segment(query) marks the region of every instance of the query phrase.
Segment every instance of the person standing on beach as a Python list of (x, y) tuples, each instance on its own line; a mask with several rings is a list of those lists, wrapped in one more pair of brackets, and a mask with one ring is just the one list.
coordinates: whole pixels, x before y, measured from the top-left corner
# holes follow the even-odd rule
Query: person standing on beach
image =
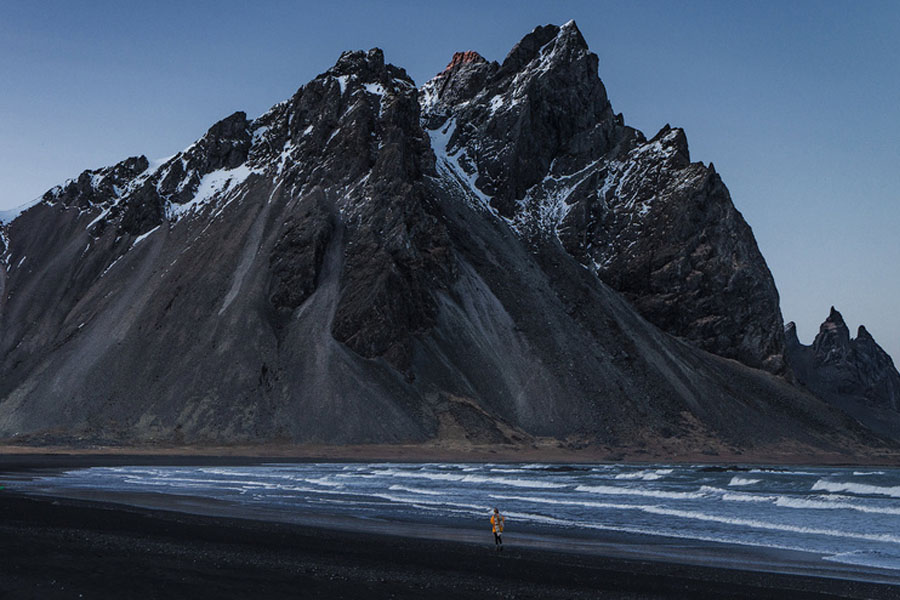
[(498, 508), (494, 508), (493, 513), (490, 518), (495, 541), (495, 549), (498, 551), (502, 551), (503, 547), (502, 538), (502, 534), (505, 521), (505, 517), (501, 514), (499, 512)]

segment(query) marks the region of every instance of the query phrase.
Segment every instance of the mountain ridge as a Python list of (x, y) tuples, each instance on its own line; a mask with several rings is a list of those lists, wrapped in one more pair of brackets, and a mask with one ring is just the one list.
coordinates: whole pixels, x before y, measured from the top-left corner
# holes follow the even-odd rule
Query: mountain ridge
[(698, 447), (741, 449), (788, 439), (819, 448), (853, 450), (881, 442), (840, 412), (765, 370), (782, 372), (781, 319), (774, 283), (755, 242), (714, 169), (690, 161), (683, 131), (666, 128), (649, 141), (613, 113), (591, 54), (575, 23), (535, 28), (498, 65), (464, 53), (421, 90), (379, 50), (345, 52), (331, 68), (253, 121), (240, 111), (216, 123), (193, 145), (157, 165), (137, 156), (51, 189), (41, 202), (4, 227), (4, 259), (0, 268), (0, 437), (106, 441), (114, 443), (240, 443), (286, 440), (298, 443), (393, 443), (455, 438), (470, 443), (527, 443), (544, 435), (576, 444), (626, 445), (684, 436)]

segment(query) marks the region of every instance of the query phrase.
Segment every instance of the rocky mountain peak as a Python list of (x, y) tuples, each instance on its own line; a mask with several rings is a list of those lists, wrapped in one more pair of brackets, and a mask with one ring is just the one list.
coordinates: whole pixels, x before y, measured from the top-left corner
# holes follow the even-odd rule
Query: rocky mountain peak
[(579, 54), (589, 54), (588, 46), (574, 21), (570, 21), (561, 27), (553, 25), (538, 26), (513, 47), (502, 63), (497, 76), (501, 77), (519, 72), (528, 66), (530, 62), (536, 59), (541, 59), (547, 67), (553, 62), (572, 62)]
[(440, 75), (423, 85), (422, 99), (424, 122), (429, 129), (445, 128), (435, 138), (437, 155), (454, 155), (452, 168), (460, 170), (464, 178), (473, 180), (475, 196), (487, 200), (492, 210), (507, 218), (515, 217), (516, 203), (524, 198), (528, 189), (542, 180), (554, 165), (556, 173), (564, 174), (603, 154), (612, 144), (616, 123), (604, 87), (597, 74), (598, 58), (589, 51), (573, 22), (561, 28), (553, 25), (541, 26), (524, 37), (510, 52), (499, 67), (492, 63), (475, 63)]
[(813, 341), (813, 350), (818, 364), (838, 363), (845, 359), (850, 350), (850, 332), (841, 314), (832, 306), (828, 317), (820, 326), (819, 332)]
[(51, 189), (43, 195), (42, 201), (52, 204), (58, 202), (64, 205), (85, 209), (95, 205), (100, 205), (113, 201), (120, 196), (124, 188), (136, 177), (147, 169), (149, 165), (148, 159), (144, 155), (128, 158), (110, 167), (84, 171), (76, 178), (68, 181), (64, 184)]
[(233, 169), (246, 161), (251, 147), (250, 123), (243, 111), (238, 111), (214, 124), (200, 139), (177, 156), (165, 166), (165, 174), (156, 182), (161, 201), (168, 201), (177, 204), (183, 204), (193, 199), (203, 177), (208, 174), (221, 169)]
[(220, 169), (232, 169), (246, 161), (251, 141), (249, 130), (250, 123), (243, 111), (238, 111), (214, 124), (197, 143), (194, 148), (194, 152), (189, 154), (188, 160), (197, 157), (197, 169), (204, 174)]
[(828, 329), (833, 328), (845, 328), (847, 327), (842, 315), (834, 306), (831, 306), (828, 316), (820, 327)]
[(790, 346), (794, 346), (800, 344), (799, 339), (796, 328), (796, 324), (793, 320), (785, 324), (784, 331), (786, 345)]
[[(674, 128), (667, 124), (647, 143), (653, 148), (668, 162), (671, 167), (680, 169), (688, 166), (691, 162), (687, 137), (683, 129), (679, 128)], [(714, 168), (710, 164), (709, 170), (714, 173)]]
[(874, 339), (864, 325), (859, 325), (856, 338), (857, 342), (874, 343)]
[(471, 51), (455, 52), (450, 62), (442, 73), (446, 73), (457, 68), (462, 65), (474, 63), (476, 64), (487, 63), (488, 61), (481, 56), (478, 52), (469, 50)]
[(613, 111), (598, 72), (598, 57), (590, 51), (574, 21), (561, 26), (539, 26), (517, 43), (498, 68), (492, 63), (464, 64), (438, 75), (421, 88), (423, 122), (431, 136), (439, 171), (458, 181), (471, 202), (507, 222), (518, 234), (533, 244), (560, 243), (568, 252), (634, 303), (644, 316), (666, 331), (691, 340), (707, 350), (777, 372), (783, 368), (783, 333), (776, 288), (750, 230), (731, 202), (728, 190), (712, 167), (692, 162), (684, 130), (666, 125), (649, 141)]
[(375, 47), (366, 52), (361, 50), (343, 52), (333, 67), (327, 73), (336, 76), (356, 76), (365, 81), (375, 81), (383, 79), (387, 73), (382, 49)]

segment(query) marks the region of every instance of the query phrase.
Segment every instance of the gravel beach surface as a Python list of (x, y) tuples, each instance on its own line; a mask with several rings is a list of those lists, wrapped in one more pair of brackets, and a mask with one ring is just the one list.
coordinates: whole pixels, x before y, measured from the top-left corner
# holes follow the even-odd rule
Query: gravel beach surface
[[(44, 497), (27, 497), (0, 489), (0, 598), (384, 598), (793, 598), (898, 598), (898, 586), (823, 577), (793, 575), (597, 555), (510, 544), (502, 554), (495, 553), (489, 540), (479, 543), (317, 527), (226, 516), (215, 517), (89, 501)], [(98, 465), (96, 457), (7, 457), (0, 457), (0, 481), (37, 471)], [(143, 464), (198, 464), (198, 458), (144, 457)], [(203, 459), (203, 464), (241, 464), (241, 459)], [(115, 464), (136, 464), (127, 457), (116, 457)]]

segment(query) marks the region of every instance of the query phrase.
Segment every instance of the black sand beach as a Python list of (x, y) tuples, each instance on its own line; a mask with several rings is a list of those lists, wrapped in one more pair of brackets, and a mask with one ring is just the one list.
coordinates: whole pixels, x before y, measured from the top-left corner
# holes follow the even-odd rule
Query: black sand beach
[[(0, 489), (0, 598), (389, 598), (793, 598), (898, 598), (900, 590), (895, 586), (820, 577), (798, 576), (561, 552), (509, 544), (503, 555), (495, 555), (487, 535), (484, 544), (405, 537), (224, 517), (211, 517), (77, 500), (23, 497)], [(248, 464), (259, 460), (211, 459), (160, 457), (51, 457), (0, 456), (0, 473), (106, 464)]]

